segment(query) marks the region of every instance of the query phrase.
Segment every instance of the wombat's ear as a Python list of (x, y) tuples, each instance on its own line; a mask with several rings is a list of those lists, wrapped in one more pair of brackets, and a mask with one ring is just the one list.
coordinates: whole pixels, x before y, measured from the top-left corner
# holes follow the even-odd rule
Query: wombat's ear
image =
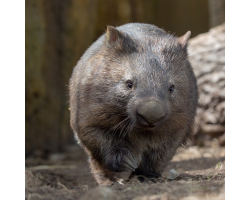
[(178, 42), (183, 46), (181, 47), (185, 47), (191, 35), (191, 31), (188, 31), (186, 34), (178, 38)]
[(108, 44), (112, 46), (115, 46), (113, 45), (118, 46), (116, 45), (120, 46), (122, 45), (124, 37), (125, 37), (124, 34), (115, 28), (111, 26), (107, 26), (106, 39), (105, 37), (106, 43), (107, 44)]

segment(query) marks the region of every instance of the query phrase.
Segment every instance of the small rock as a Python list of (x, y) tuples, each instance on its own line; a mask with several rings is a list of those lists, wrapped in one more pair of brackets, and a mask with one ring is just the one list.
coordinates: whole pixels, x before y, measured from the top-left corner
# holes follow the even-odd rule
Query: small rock
[(172, 169), (170, 170), (169, 171), (169, 179), (173, 180), (174, 179), (178, 177), (179, 175), (180, 174), (173, 169)]

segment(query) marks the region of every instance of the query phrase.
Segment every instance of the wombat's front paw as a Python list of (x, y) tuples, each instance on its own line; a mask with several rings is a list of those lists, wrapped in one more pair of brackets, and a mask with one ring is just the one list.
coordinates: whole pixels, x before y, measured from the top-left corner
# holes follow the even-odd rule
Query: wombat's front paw
[(121, 172), (126, 171), (128, 172), (135, 171), (136, 168), (138, 168), (137, 163), (131, 151), (130, 152), (127, 148), (123, 148), (119, 147), (119, 148), (113, 150), (109, 152), (106, 156), (105, 165), (111, 170), (117, 172)]

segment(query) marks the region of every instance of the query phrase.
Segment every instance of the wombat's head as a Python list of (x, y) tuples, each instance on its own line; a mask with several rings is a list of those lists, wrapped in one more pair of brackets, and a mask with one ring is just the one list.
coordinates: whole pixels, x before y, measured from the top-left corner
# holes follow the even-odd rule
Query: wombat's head
[(124, 32), (113, 27), (109, 26), (106, 33), (102, 51), (103, 53), (101, 67), (96, 68), (95, 73), (96, 78), (90, 85), (96, 85), (96, 89), (93, 99), (99, 102), (95, 110), (100, 113), (96, 115), (102, 116), (103, 125), (118, 128), (128, 125), (131, 129), (136, 127), (141, 129), (150, 130), (160, 127), (166, 126), (178, 118), (175, 124), (181, 126), (183, 121), (187, 121), (192, 118), (195, 112), (196, 101), (194, 96), (197, 95), (195, 88), (196, 82), (187, 58), (187, 42), (191, 34), (189, 30), (184, 36), (178, 38), (171, 35), (160, 29), (148, 29), (145, 35), (138, 34), (136, 30)]

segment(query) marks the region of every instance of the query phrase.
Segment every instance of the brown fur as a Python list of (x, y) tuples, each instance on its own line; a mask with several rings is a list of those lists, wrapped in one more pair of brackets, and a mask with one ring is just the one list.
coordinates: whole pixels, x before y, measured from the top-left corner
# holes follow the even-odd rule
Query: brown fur
[[(99, 184), (108, 185), (120, 179), (124, 171), (129, 172), (128, 177), (134, 170), (134, 174), (141, 174), (151, 177), (159, 177), (162, 172), (174, 155), (178, 147), (185, 142), (187, 138), (191, 138), (198, 97), (196, 80), (191, 67), (188, 61), (187, 44), (190, 32), (179, 39), (152, 25), (133, 23), (116, 28), (108, 27), (107, 33), (100, 37), (84, 54), (74, 69), (70, 82), (70, 99), (71, 125), (78, 143), (84, 147), (88, 155), (92, 172)], [(165, 111), (165, 116), (159, 120), (153, 128), (143, 126), (140, 122), (137, 109), (139, 105), (143, 105), (149, 101), (158, 102)], [(129, 89), (125, 86), (128, 80), (133, 81), (133, 88)], [(171, 83), (175, 87), (174, 92), (169, 93)]]

